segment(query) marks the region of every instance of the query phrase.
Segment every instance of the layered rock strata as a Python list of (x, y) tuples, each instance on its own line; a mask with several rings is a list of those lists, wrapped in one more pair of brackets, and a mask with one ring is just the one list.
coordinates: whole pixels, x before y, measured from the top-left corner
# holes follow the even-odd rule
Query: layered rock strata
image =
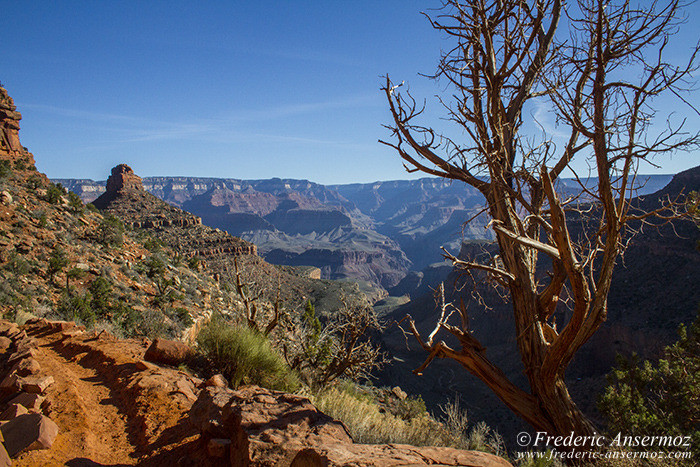
[(23, 153), (25, 149), (21, 146), (18, 133), (20, 128), (19, 122), (22, 117), (20, 112), (16, 111), (16, 107), (13, 100), (4, 88), (0, 86), (0, 144), (3, 149), (11, 153)]
[(126, 164), (121, 164), (113, 168), (107, 183), (107, 190), (92, 203), (100, 209), (115, 215), (131, 228), (148, 229), (167, 244), (186, 256), (212, 257), (217, 256), (234, 256), (246, 254), (257, 255), (257, 249), (255, 245), (216, 229), (202, 225), (201, 218), (170, 205), (145, 191), (140, 177)]
[[(17, 172), (28, 171), (35, 172), (35, 163), (34, 156), (25, 148), (21, 145), (19, 137), (20, 121), (22, 118), (20, 112), (16, 111), (16, 107), (13, 100), (2, 86), (0, 86), (0, 160), (9, 161), (12, 165), (12, 169)], [(45, 176), (40, 175), (40, 185), (47, 184), (48, 180)]]

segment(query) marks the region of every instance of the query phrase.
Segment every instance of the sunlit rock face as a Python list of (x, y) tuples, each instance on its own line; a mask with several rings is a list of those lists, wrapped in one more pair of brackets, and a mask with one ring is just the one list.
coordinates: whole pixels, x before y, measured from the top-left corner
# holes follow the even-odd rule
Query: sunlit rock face
[(12, 152), (23, 152), (18, 133), (20, 128), (19, 122), (22, 117), (20, 112), (16, 111), (16, 107), (13, 100), (4, 88), (0, 86), (0, 129), (2, 141), (2, 146), (5, 151)]
[(111, 169), (111, 174), (107, 181), (106, 189), (107, 193), (115, 193), (125, 189), (131, 189), (143, 191), (144, 190), (141, 177), (137, 176), (131, 168), (125, 164), (121, 164)]

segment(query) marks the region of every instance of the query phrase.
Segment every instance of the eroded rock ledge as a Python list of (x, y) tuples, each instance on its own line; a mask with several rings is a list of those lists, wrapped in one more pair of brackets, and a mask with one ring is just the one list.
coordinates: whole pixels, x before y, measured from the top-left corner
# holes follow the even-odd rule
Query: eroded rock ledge
[[(96, 463), (101, 465), (266, 466), (397, 466), (402, 465), (487, 466), (506, 467), (512, 464), (491, 454), (445, 448), (355, 444), (342, 423), (321, 412), (305, 397), (252, 386), (231, 390), (219, 374), (205, 381), (173, 367), (191, 357), (191, 352), (183, 343), (159, 340), (152, 343), (144, 339), (118, 339), (106, 332), (89, 332), (72, 322), (56, 322), (34, 319), (22, 326), (0, 320), (0, 354), (5, 370), (7, 390), (0, 419), (13, 420), (1, 425), (8, 454), (4, 459), (0, 448), (0, 465), (92, 465)], [(173, 366), (153, 363), (168, 360)], [(11, 402), (21, 395), (21, 402)]]
[(231, 466), (274, 466), (285, 465), (295, 467), (354, 466), (401, 466), (412, 465), (475, 466), (511, 466), (507, 461), (491, 454), (440, 447), (419, 447), (395, 444), (375, 445), (355, 444), (344, 425), (321, 412), (305, 397), (266, 389), (255, 386), (246, 386), (234, 391), (225, 387), (210, 386), (203, 389), (190, 411), (190, 421), (201, 432), (202, 444), (206, 445), (210, 456), (228, 460)]
[(140, 177), (126, 164), (121, 164), (113, 168), (107, 182), (107, 190), (92, 203), (100, 209), (119, 217), (128, 227), (148, 229), (170, 246), (186, 256), (212, 257), (217, 256), (257, 255), (257, 246), (220, 230), (202, 225), (202, 218), (170, 205), (145, 191)]

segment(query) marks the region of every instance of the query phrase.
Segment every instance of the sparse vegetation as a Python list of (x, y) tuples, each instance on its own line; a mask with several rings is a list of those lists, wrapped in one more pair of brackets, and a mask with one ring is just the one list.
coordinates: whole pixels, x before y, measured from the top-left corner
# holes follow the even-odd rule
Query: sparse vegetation
[(9, 178), (12, 173), (12, 168), (10, 162), (6, 160), (0, 160), (0, 181), (4, 181), (5, 179)]
[(48, 267), (47, 272), (52, 283), (55, 283), (55, 275), (60, 272), (68, 266), (69, 262), (65, 252), (62, 247), (58, 246), (52, 252), (48, 262)]
[(72, 191), (68, 193), (68, 204), (71, 209), (75, 212), (82, 212), (84, 208), (83, 202), (77, 194)]
[(64, 195), (66, 195), (66, 190), (59, 184), (49, 183), (46, 189), (46, 193), (43, 199), (51, 204), (58, 204), (61, 200)]
[(201, 262), (200, 258), (196, 256), (193, 256), (188, 259), (187, 263), (189, 268), (193, 270), (198, 270), (200, 266)]
[[(392, 443), (422, 446), (443, 446), (483, 451), (501, 455), (505, 454), (502, 438), (483, 423), (479, 424), (468, 430), (466, 414), (460, 410), (458, 404), (448, 405), (451, 416), (440, 423), (426, 411), (424, 404), (422, 410), (413, 412), (410, 417), (400, 416), (388, 406), (381, 406), (377, 402), (376, 397), (371, 389), (363, 389), (348, 381), (343, 381), (320, 392), (312, 397), (314, 404), (323, 412), (342, 421), (348, 428), (354, 440), (360, 443), (375, 444)], [(408, 398), (409, 404), (420, 408), (418, 399)]]
[(43, 181), (40, 175), (36, 174), (34, 174), (28, 178), (26, 182), (27, 189), (31, 192), (33, 192), (43, 185)]
[(609, 421), (608, 430), (611, 436), (630, 433), (641, 436), (690, 436), (693, 454), (700, 458), (700, 310), (695, 321), (689, 328), (683, 326), (679, 329), (680, 341), (664, 349), (664, 356), (655, 363), (648, 361), (641, 362), (634, 356), (628, 360), (618, 356), (618, 366), (608, 377), (609, 384), (599, 401), (599, 409)]
[(341, 297), (341, 307), (333, 312), (324, 325), (316, 315), (315, 307), (308, 301), (303, 312), (291, 322), (287, 329), (287, 338), (284, 344), (284, 354), (290, 366), (299, 372), (307, 383), (313, 387), (324, 387), (341, 376), (356, 381), (370, 379), (372, 372), (380, 367), (384, 361), (384, 356), (378, 347), (372, 340), (372, 333), (380, 332), (383, 328), (372, 307), (366, 302), (352, 302), (345, 297)]
[(273, 349), (269, 340), (259, 332), (245, 326), (228, 324), (222, 318), (217, 317), (207, 324), (198, 335), (197, 342), (200, 351), (211, 360), (215, 367), (221, 371), (234, 388), (243, 383), (256, 384), (267, 388), (294, 391), (299, 387), (299, 380), (292, 370), (287, 366), (283, 358)]
[(123, 245), (125, 228), (123, 223), (115, 216), (111, 214), (107, 214), (103, 218), (100, 224), (98, 232), (98, 240), (104, 245), (108, 247), (118, 247)]
[(70, 294), (71, 289), (70, 285), (70, 281), (73, 279), (77, 280), (83, 278), (85, 275), (85, 271), (79, 268), (75, 267), (70, 269), (66, 273), (66, 291)]
[(97, 318), (91, 304), (92, 298), (91, 294), (87, 292), (79, 294), (69, 294), (68, 291), (64, 291), (61, 296), (56, 307), (56, 311), (63, 320), (77, 321), (91, 328)]

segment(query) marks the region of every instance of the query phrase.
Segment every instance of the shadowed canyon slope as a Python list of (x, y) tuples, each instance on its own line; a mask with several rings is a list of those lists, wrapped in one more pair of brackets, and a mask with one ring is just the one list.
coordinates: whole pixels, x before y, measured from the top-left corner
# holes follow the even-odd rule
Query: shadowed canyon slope
[[(577, 354), (566, 375), (567, 384), (574, 400), (595, 422), (602, 426), (602, 421), (594, 404), (605, 386), (605, 376), (614, 366), (617, 354), (628, 356), (634, 353), (645, 359), (658, 358), (663, 347), (678, 340), (677, 329), (681, 323), (690, 324), (694, 319), (700, 299), (700, 289), (695, 285), (700, 274), (700, 253), (697, 249), (700, 231), (691, 220), (678, 220), (660, 227), (646, 226), (633, 237), (624, 255), (617, 263), (608, 300), (608, 319)], [(396, 360), (380, 379), (383, 383), (400, 380), (410, 392), (420, 392), (428, 404), (434, 406), (449, 398), (458, 396), (473, 418), (486, 421), (490, 426), (496, 426), (506, 438), (515, 438), (516, 432), (528, 427), (513, 415), (481, 381), (471, 375), (456, 362), (435, 359), (419, 378), (411, 373), (426, 360), (427, 355), (411, 337), (407, 338), (397, 327), (387, 329), (383, 339)], [(469, 315), (469, 328), (486, 349), (486, 354), (518, 387), (527, 388), (527, 382), (523, 372), (523, 364), (517, 351), (514, 330), (512, 304), (504, 302), (476, 273), (476, 282), (453, 270), (444, 279), (447, 298), (457, 304), (463, 299)], [(431, 332), (439, 315), (433, 295), (423, 283), (423, 294), (412, 295), (412, 301), (395, 310), (391, 317), (399, 321), (408, 313), (416, 320), (418, 328), (424, 336)], [(667, 195), (674, 200), (680, 192), (700, 191), (700, 166), (677, 174), (667, 186), (655, 193), (638, 198), (631, 203), (648, 211), (659, 207), (659, 200)], [(465, 242), (458, 256), (464, 260), (475, 260), (492, 246)], [(557, 323), (565, 323), (571, 312), (561, 305), (557, 311)], [(488, 308), (473, 298), (472, 290), (479, 290)], [(450, 343), (450, 336), (443, 331), (435, 337)], [(580, 233), (581, 225), (573, 222), (569, 226), (572, 232)], [(437, 286), (441, 279), (432, 278), (432, 286)]]

